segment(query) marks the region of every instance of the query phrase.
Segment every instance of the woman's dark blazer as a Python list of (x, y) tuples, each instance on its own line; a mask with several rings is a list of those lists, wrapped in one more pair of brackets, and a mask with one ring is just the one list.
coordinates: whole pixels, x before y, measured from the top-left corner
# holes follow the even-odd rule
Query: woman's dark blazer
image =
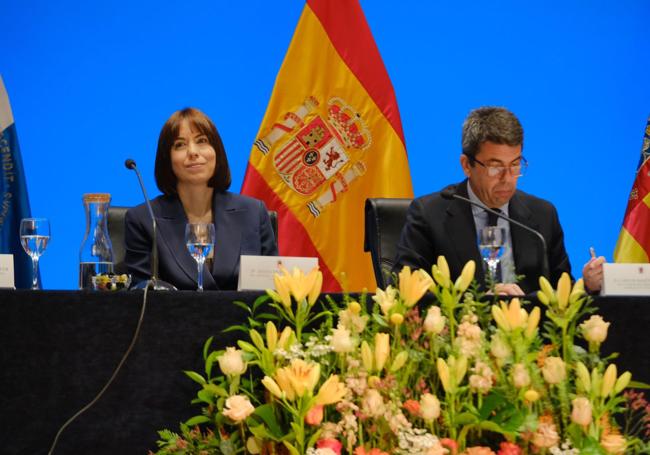
[[(228, 192), (215, 192), (213, 199), (213, 220), (215, 227), (215, 242), (213, 266), (211, 270), (204, 266), (204, 289), (236, 290), (239, 272), (240, 255), (277, 255), (278, 251), (268, 212), (263, 202), (246, 196)], [(184, 236), (185, 226), (188, 220), (178, 196), (160, 196), (151, 201), (153, 211), (157, 222), (159, 261), (159, 279), (174, 285), (179, 289), (195, 290), (197, 286), (197, 265), (186, 248)], [(125, 220), (125, 238), (126, 254), (125, 261), (134, 283), (149, 279), (151, 275), (152, 224), (146, 205), (142, 204), (128, 210)]]

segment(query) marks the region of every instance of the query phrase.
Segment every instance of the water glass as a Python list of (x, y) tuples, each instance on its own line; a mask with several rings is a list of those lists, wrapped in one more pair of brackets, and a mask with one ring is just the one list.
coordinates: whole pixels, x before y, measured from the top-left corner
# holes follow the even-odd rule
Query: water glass
[(50, 240), (50, 227), (49, 220), (45, 218), (26, 218), (21, 220), (19, 233), (22, 246), (25, 251), (30, 257), (32, 261), (33, 271), (32, 289), (35, 290), (41, 289), (38, 267), (39, 265), (39, 259), (45, 250)]
[(493, 282), (497, 282), (499, 278), (497, 275), (500, 259), (504, 251), (505, 236), (506, 234), (505, 228), (494, 226), (486, 226), (481, 230), (479, 238), (479, 246), (482, 257), (487, 266), (489, 279)]
[(203, 291), (203, 276), (205, 259), (208, 257), (214, 246), (215, 228), (213, 223), (187, 223), (185, 230), (185, 239), (187, 248), (190, 253), (197, 263), (197, 270), (198, 274), (197, 279), (198, 286), (196, 291)]

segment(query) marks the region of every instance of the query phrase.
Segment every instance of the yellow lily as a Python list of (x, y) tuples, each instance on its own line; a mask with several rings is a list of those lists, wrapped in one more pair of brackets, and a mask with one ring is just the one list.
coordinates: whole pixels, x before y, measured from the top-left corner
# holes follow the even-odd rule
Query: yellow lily
[(404, 302), (404, 305), (408, 308), (412, 307), (419, 301), (429, 288), (429, 286), (433, 283), (433, 279), (423, 270), (417, 270), (412, 273), (410, 267), (405, 266), (399, 274), (399, 287), (400, 295)]
[(531, 312), (528, 317), (525, 333), (526, 338), (529, 340), (533, 338), (535, 331), (538, 327), (541, 316), (541, 311), (539, 307), (535, 307)]
[(280, 388), (280, 387), (274, 379), (268, 376), (265, 376), (262, 380), (261, 382), (270, 393), (276, 397), (282, 399), (284, 396)]
[(436, 364), (439, 377), (442, 385), (445, 392), (450, 393), (452, 390), (449, 367), (446, 361), (439, 357)]
[(470, 260), (464, 266), (460, 276), (457, 279), (454, 286), (459, 293), (463, 293), (468, 288), (472, 281), (474, 277), (476, 265), (475, 261)]
[(578, 388), (583, 390), (584, 392), (589, 393), (591, 389), (591, 380), (589, 372), (586, 366), (582, 362), (578, 361), (576, 365), (576, 373)]
[[(540, 276), (539, 280), (540, 288), (540, 292), (544, 294), (546, 298), (545, 301), (549, 303), (553, 301), (555, 297), (555, 291), (550, 283), (544, 276)], [(542, 301), (541, 297), (539, 301)]]
[(368, 343), (364, 340), (361, 346), (361, 353), (362, 363), (366, 371), (369, 373), (373, 371), (373, 353)]
[(268, 350), (272, 352), (274, 351), (277, 345), (278, 339), (278, 334), (277, 329), (273, 322), (269, 321), (266, 325), (266, 342)]
[(316, 396), (316, 405), (327, 405), (336, 403), (342, 400), (348, 391), (344, 384), (340, 382), (338, 375), (331, 375), (321, 386), (317, 395)]
[(374, 360), (376, 371), (380, 372), (383, 368), (390, 354), (390, 339), (389, 334), (385, 333), (377, 333), (375, 336), (375, 341)]
[(558, 306), (560, 310), (564, 310), (567, 306), (569, 302), (569, 298), (571, 291), (571, 282), (569, 274), (565, 272), (563, 272), (558, 282), (557, 289), (557, 296)]
[[(451, 284), (450, 273), (448, 264), (444, 256), (440, 255), (437, 259), (437, 264), (432, 265), (432, 276), (437, 284), (445, 288), (449, 288)], [(431, 288), (435, 287), (434, 283), (432, 283)]]
[(618, 378), (614, 387), (614, 394), (617, 394), (624, 390), (629, 384), (631, 380), (631, 373), (628, 371), (626, 371)]
[(600, 392), (600, 397), (606, 397), (610, 395), (614, 389), (616, 383), (617, 375), (617, 369), (615, 364), (610, 364), (607, 368), (603, 376)]

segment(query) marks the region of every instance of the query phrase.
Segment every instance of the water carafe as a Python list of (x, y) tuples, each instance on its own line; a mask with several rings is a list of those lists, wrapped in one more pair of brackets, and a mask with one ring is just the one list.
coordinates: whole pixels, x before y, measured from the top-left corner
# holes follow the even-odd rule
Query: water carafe
[(86, 218), (86, 232), (80, 249), (79, 258), (80, 267), (79, 276), (79, 289), (93, 289), (92, 278), (98, 274), (113, 274), (113, 250), (107, 227), (107, 217), (111, 196), (106, 193), (92, 193), (82, 195)]

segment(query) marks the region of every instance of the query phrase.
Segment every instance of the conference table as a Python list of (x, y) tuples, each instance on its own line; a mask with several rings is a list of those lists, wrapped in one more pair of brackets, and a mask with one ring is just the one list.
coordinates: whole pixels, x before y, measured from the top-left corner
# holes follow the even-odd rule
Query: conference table
[[(69, 418), (92, 399), (106, 382), (131, 342), (142, 308), (143, 291), (117, 292), (0, 290), (0, 454), (46, 454), (58, 429)], [(183, 374), (183, 370), (203, 371), (202, 348), (206, 339), (215, 336), (214, 349), (235, 345), (242, 332), (222, 333), (223, 328), (245, 321), (248, 312), (232, 303), (236, 300), (250, 305), (262, 294), (258, 292), (211, 291), (201, 292), (162, 292), (150, 291), (139, 335), (132, 352), (112, 384), (98, 402), (68, 427), (59, 440), (54, 453), (59, 454), (91, 453), (96, 454), (143, 454), (156, 449), (157, 430), (165, 428), (177, 431), (179, 422), (199, 413), (199, 406), (189, 404), (199, 387)], [(616, 362), (620, 371), (631, 370), (635, 380), (650, 382), (650, 355), (646, 354), (650, 317), (650, 298), (596, 298), (599, 313), (611, 324), (604, 351), (621, 353)]]

